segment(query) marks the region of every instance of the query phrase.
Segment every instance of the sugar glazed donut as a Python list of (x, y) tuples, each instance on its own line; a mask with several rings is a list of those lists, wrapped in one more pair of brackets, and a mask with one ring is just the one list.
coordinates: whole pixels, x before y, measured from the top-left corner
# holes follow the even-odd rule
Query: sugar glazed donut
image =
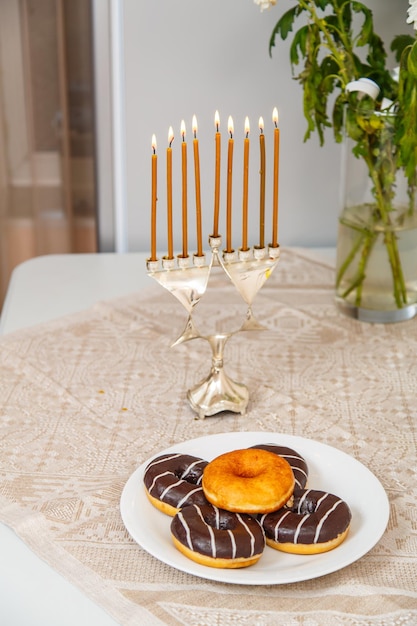
[(174, 545), (187, 557), (203, 565), (218, 568), (240, 568), (252, 565), (258, 561), (262, 554), (265, 546), (265, 538), (264, 533), (258, 521), (253, 517), (249, 515), (229, 512), (210, 505), (191, 505), (182, 509), (176, 514), (171, 523), (171, 532)]
[(300, 554), (314, 554), (328, 551), (340, 545), (347, 535), (349, 530), (351, 519), (351, 512), (346, 502), (337, 496), (329, 493), (317, 490), (304, 490), (293, 497), (293, 501), (278, 511), (261, 516), (259, 520), (266, 534), (266, 543), (271, 547), (281, 551)]
[(299, 453), (292, 449), (287, 447), (274, 444), (259, 444), (251, 447), (254, 448), (266, 450), (274, 453), (284, 458), (290, 465), (294, 475), (295, 482), (294, 493), (305, 488), (308, 477), (308, 467), (306, 461)]
[(204, 470), (202, 484), (204, 493), (208, 501), (219, 508), (234, 512), (242, 512), (251, 514), (266, 513), (277, 510), (285, 504), (292, 495), (295, 483), (293, 473), (289, 464), (285, 459), (269, 451), (251, 448), (228, 452), (219, 456), (209, 463)]
[(207, 504), (201, 485), (203, 470), (207, 465), (207, 461), (191, 455), (176, 453), (160, 455), (150, 462), (145, 469), (144, 476), (144, 483), (147, 496), (153, 505), (164, 513), (173, 516), (184, 506), (194, 503), (199, 504)]

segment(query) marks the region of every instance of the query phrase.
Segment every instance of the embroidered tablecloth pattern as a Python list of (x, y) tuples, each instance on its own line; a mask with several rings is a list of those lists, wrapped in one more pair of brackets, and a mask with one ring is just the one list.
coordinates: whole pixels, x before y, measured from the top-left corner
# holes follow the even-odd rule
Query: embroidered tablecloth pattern
[[(220, 624), (276, 626), (390, 625), (413, 626), (417, 625), (417, 320), (389, 325), (364, 324), (343, 316), (336, 310), (333, 298), (334, 269), (285, 248), (280, 263), (255, 300), (254, 313), (269, 329), (258, 333), (240, 333), (232, 337), (226, 347), (226, 367), (232, 377), (249, 385), (250, 401), (246, 416), (231, 413), (198, 420), (186, 401), (186, 391), (208, 373), (211, 357), (207, 343), (199, 339), (170, 348), (186, 322), (186, 311), (174, 297), (159, 286), (121, 299), (99, 303), (90, 310), (6, 336), (0, 342), (0, 520), (9, 525), (38, 554), (112, 614), (120, 624), (209, 626)], [(119, 505), (122, 490), (131, 473), (150, 456), (167, 447), (192, 438), (223, 432), (254, 430), (298, 435), (332, 445), (361, 461), (379, 478), (389, 496), (391, 513), (387, 530), (378, 544), (364, 558), (329, 576), (288, 585), (252, 586), (229, 585), (201, 579), (173, 569), (146, 553), (131, 539), (122, 522)], [(246, 307), (225, 275), (214, 269), (206, 295), (196, 309), (196, 321), (204, 332), (235, 330), (243, 320)]]

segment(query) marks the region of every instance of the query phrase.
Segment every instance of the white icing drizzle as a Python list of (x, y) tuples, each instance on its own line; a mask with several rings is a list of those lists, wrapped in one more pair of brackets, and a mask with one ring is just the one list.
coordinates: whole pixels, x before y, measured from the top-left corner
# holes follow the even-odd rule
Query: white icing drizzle
[[(161, 501), (171, 489), (176, 487), (183, 483), (181, 479), (174, 483), (172, 484), (165, 488), (165, 489), (161, 494), (159, 498), (160, 498)], [(170, 471), (169, 473), (171, 473)]]
[(333, 506), (321, 519), (317, 527), (314, 539), (314, 543), (317, 543), (320, 533), (322, 527), (326, 520), (333, 512), (337, 507), (338, 505), (342, 503), (342, 500), (338, 500)]
[(296, 455), (284, 454), (279, 455), (286, 459), (295, 459), (304, 462), (302, 458), (302, 457)]
[(294, 537), (294, 542), (295, 544), (298, 543), (298, 539), (301, 529), (301, 528), (304, 523), (310, 516), (310, 514), (305, 514), (297, 526), (296, 531)]
[(310, 492), (312, 490), (306, 490), (303, 495), (300, 499), (298, 505), (297, 511), (300, 515), (301, 511), (301, 508), (303, 503), (307, 496)]
[[(184, 503), (190, 497), (194, 494), (202, 491), (202, 488), (200, 487), (196, 487), (196, 488), (188, 493), (177, 503), (176, 508), (181, 508)], [(162, 496), (161, 494), (161, 498), (162, 500)]]
[(213, 505), (213, 507), (215, 510), (216, 528), (219, 529), (220, 529), (220, 512), (218, 508)]
[(302, 486), (301, 481), (296, 478), (294, 474), (294, 476), (295, 482), (300, 489), (302, 488)]
[(216, 549), (215, 541), (214, 532), (212, 528), (205, 520), (202, 514), (200, 507), (197, 506), (195, 507), (200, 518), (205, 527), (207, 528), (210, 536), (211, 550), (212, 557), (215, 558), (217, 554)]
[(189, 549), (192, 550), (194, 549), (192, 543), (190, 529), (188, 525), (185, 521), (183, 516), (181, 512), (178, 513), (178, 518), (183, 526), (185, 530), (186, 534), (187, 542)]
[(167, 471), (166, 471), (154, 477), (153, 481), (148, 490), (149, 492), (150, 493), (151, 493), (155, 485), (156, 481), (165, 476), (173, 474), (171, 472)]
[(316, 511), (318, 510), (321, 504), (329, 495), (328, 493), (324, 493), (323, 495), (317, 502), (315, 510)]
[(239, 514), (237, 514), (237, 516), (239, 520), (246, 530), (250, 536), (251, 548), (251, 556), (255, 555), (254, 554), (255, 544), (255, 538), (253, 534), (247, 525)]
[(153, 461), (149, 464), (148, 468), (152, 467), (157, 464), (166, 462), (179, 457), (181, 455), (178, 453), (176, 453), (172, 455), (167, 457), (158, 458)]
[(228, 529), (227, 532), (229, 535), (231, 541), (232, 547), (232, 558), (236, 558), (236, 549), (237, 551), (235, 539), (233, 534), (232, 531)]
[(211, 541), (212, 549), (212, 554), (213, 558), (216, 558), (217, 554), (216, 550), (216, 546), (213, 529), (212, 528), (210, 525), (207, 525), (209, 532)]
[(294, 475), (295, 481), (300, 488), (303, 488), (303, 486), (300, 480), (295, 476), (295, 472), (299, 472), (304, 475), (304, 476), (307, 480), (308, 475), (306, 471), (305, 472), (302, 468), (296, 467), (298, 468), (292, 467), (292, 470)]
[[(282, 458), (286, 459), (290, 464), (291, 466), (289, 459), (293, 459), (299, 461), (304, 464), (305, 464), (305, 462), (303, 458), (299, 456), (292, 455), (282, 454)], [(291, 465), (292, 469), (296, 471), (300, 471), (302, 473), (306, 476), (307, 476), (307, 472), (302, 468), (294, 465)]]
[(274, 537), (276, 542), (278, 542), (278, 531), (279, 527), (287, 516), (290, 515), (291, 511), (289, 510), (285, 512), (285, 513), (280, 519), (275, 526), (274, 531)]
[[(189, 465), (188, 467), (184, 472), (181, 477), (182, 479), (186, 479), (185, 478), (195, 466), (202, 463), (203, 461), (199, 459)], [(199, 480), (201, 480), (202, 476), (201, 476)]]

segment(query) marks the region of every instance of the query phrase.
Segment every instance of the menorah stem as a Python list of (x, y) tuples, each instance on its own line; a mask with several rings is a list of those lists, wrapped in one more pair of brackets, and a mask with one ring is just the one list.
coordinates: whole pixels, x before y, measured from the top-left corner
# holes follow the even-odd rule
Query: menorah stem
[(231, 336), (231, 333), (225, 334), (221, 333), (204, 337), (210, 344), (212, 351), (212, 362), (210, 374), (203, 380), (194, 387), (188, 391), (188, 399), (192, 408), (198, 415), (200, 419), (225, 411), (229, 411), (244, 414), (246, 410), (249, 398), (248, 390), (246, 386), (233, 380), (228, 377), (224, 370), (224, 350), (226, 343)]
[(186, 325), (183, 331), (179, 337), (170, 345), (173, 347), (190, 340), (196, 338), (201, 337), (200, 333), (195, 325), (191, 313), (188, 317)]
[(251, 305), (248, 305), (246, 317), (239, 331), (254, 331), (267, 330), (267, 327), (262, 324), (254, 317)]
[(230, 337), (232, 333), (217, 334), (206, 337), (211, 347), (212, 351), (212, 368), (219, 370), (219, 369), (223, 368), (223, 358), (224, 350), (226, 343)]

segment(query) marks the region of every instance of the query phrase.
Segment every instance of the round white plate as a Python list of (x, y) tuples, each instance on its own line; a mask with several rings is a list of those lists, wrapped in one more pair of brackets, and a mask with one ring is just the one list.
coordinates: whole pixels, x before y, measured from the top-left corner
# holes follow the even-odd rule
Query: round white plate
[(132, 538), (149, 553), (161, 561), (184, 572), (215, 581), (237, 584), (258, 585), (291, 583), (316, 578), (336, 571), (356, 561), (369, 551), (380, 539), (387, 525), (389, 514), (388, 498), (380, 482), (364, 465), (345, 453), (327, 445), (300, 437), (268, 432), (228, 432), (187, 441), (162, 451), (155, 456), (168, 452), (181, 452), (195, 455), (210, 461), (218, 455), (228, 451), (264, 443), (273, 443), (293, 448), (305, 458), (309, 469), (308, 487), (326, 491), (337, 495), (347, 502), (352, 512), (352, 522), (348, 537), (340, 546), (330, 552), (314, 555), (296, 555), (283, 553), (266, 546), (262, 557), (255, 565), (240, 569), (221, 569), (206, 567), (188, 559), (174, 547), (170, 532), (171, 518), (153, 507), (146, 496), (143, 481), (144, 470), (151, 459), (142, 464), (130, 477), (122, 492), (120, 508), (123, 521)]

